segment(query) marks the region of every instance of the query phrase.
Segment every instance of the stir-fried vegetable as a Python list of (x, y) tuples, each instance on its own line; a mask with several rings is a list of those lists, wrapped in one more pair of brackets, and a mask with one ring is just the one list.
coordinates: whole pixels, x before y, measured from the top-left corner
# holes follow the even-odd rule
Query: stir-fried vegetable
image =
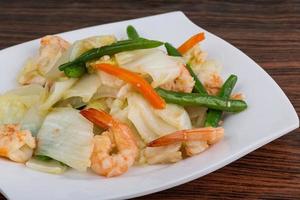
[(190, 119), (187, 113), (183, 107), (177, 105), (171, 104), (166, 104), (165, 109), (156, 109), (151, 106), (142, 96), (136, 93), (131, 93), (128, 97), (128, 118), (139, 132), (141, 137), (145, 142), (149, 142), (158, 137), (156, 136), (160, 136), (176, 131), (176, 130), (189, 129), (191, 128), (191, 124)]
[(51, 158), (64, 163), (71, 167), (80, 171), (85, 171), (90, 165), (90, 156), (92, 152), (93, 148), (93, 126), (90, 122), (80, 115), (78, 111), (74, 109), (65, 107), (66, 108), (57, 108), (47, 115), (39, 132), (37, 136), (38, 142), (38, 146), (35, 153), (37, 155), (41, 155), (51, 157)]
[(227, 100), (223, 98), (214, 96), (204, 95), (193, 93), (187, 93), (175, 92), (166, 90), (159, 88), (156, 89), (156, 90), (160, 96), (164, 98), (165, 99), (167, 103), (172, 103), (177, 104), (183, 106), (204, 106), (208, 108), (225, 111), (230, 112), (239, 112), (244, 110), (247, 108), (247, 104), (244, 101), (240, 100)]
[(54, 160), (49, 157), (45, 156), (35, 156), (28, 161), (26, 162), (26, 166), (31, 169), (43, 172), (54, 174), (61, 174), (65, 172), (68, 168), (68, 166), (58, 161)]
[(182, 56), (180, 52), (173, 46), (169, 43), (165, 43), (165, 47), (167, 51), (168, 55), (172, 56), (181, 57)]
[(183, 43), (178, 49), (178, 51), (182, 54), (184, 54), (185, 53), (195, 45), (201, 41), (205, 39), (205, 36), (203, 32), (201, 33), (199, 33), (193, 36)]
[(198, 92), (200, 94), (206, 95), (207, 93), (203, 85), (200, 80), (199, 80), (197, 76), (194, 72), (189, 64), (185, 64), (187, 65), (185, 66), (191, 75), (194, 79), (195, 83), (193, 91), (196, 92)]
[(113, 55), (121, 52), (142, 49), (154, 48), (162, 45), (163, 43), (159, 41), (145, 39), (141, 38), (136, 38), (138, 39), (126, 40), (117, 42), (111, 45), (101, 47), (92, 49), (84, 53), (77, 58), (71, 62), (66, 63), (60, 66), (59, 67), (60, 70), (65, 72), (66, 76), (71, 77), (79, 77), (83, 75), (86, 71), (83, 68), (83, 67), (87, 61), (90, 61), (101, 57), (105, 55)]
[(63, 99), (67, 99), (73, 97), (79, 97), (83, 100), (82, 101), (86, 103), (90, 101), (93, 96), (94, 95), (101, 84), (100, 77), (96, 74), (88, 74), (86, 75), (85, 75), (79, 80), (69, 89), (66, 91), (64, 93)]
[(77, 63), (79, 64), (75, 64), (71, 66), (67, 67), (63, 70), (66, 76), (72, 78), (76, 78), (80, 77), (86, 73), (87, 71), (87, 70), (84, 63)]
[(151, 86), (155, 88), (167, 83), (175, 80), (180, 74), (182, 68), (181, 63), (178, 62), (173, 58), (167, 55), (159, 49), (155, 48), (156, 49), (147, 49), (131, 51), (124, 52), (116, 54), (115, 57), (118, 65), (132, 72), (135, 72), (139, 74), (144, 77), (150, 76), (152, 81)]
[(135, 39), (139, 38), (139, 35), (136, 30), (132, 25), (129, 25), (127, 28), (127, 34), (129, 39)]
[(61, 81), (58, 81), (54, 83), (53, 84), (47, 98), (40, 107), (41, 110), (46, 111), (48, 110), (63, 97), (64, 93), (74, 85), (78, 79), (72, 78), (64, 80)]
[[(194, 89), (194, 91), (199, 93), (202, 94), (207, 94), (207, 93), (203, 85), (194, 72), (189, 64), (186, 64), (185, 68), (186, 67), (190, 74), (193, 78), (195, 82)], [(174, 47), (169, 43), (165, 43), (165, 46), (168, 53), (168, 55), (173, 56), (181, 57), (182, 56), (180, 52)]]
[(116, 76), (121, 79), (133, 85), (155, 108), (162, 109), (165, 107), (165, 103), (163, 99), (159, 96), (147, 81), (138, 75), (134, 73), (114, 65), (101, 63), (103, 64), (97, 64), (96, 63), (95, 68), (103, 71), (112, 75)]
[[(228, 100), (233, 89), (237, 81), (237, 76), (235, 75), (231, 75), (225, 82), (222, 87), (218, 96), (225, 99), (226, 100)], [(210, 109), (207, 114), (207, 116), (205, 122), (205, 126), (208, 127), (217, 127), (222, 115), (222, 112), (223, 111)]]

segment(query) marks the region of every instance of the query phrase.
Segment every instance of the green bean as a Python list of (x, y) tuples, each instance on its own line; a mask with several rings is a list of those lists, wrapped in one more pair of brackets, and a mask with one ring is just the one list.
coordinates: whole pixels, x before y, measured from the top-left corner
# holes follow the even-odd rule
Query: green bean
[(87, 72), (87, 70), (85, 66), (85, 64), (82, 64), (78, 63), (80, 64), (75, 64), (72, 66), (66, 67), (64, 70), (65, 75), (68, 77), (72, 78), (76, 78), (80, 77)]
[(135, 39), (139, 38), (139, 35), (136, 30), (132, 25), (128, 25), (130, 26), (127, 26), (127, 34), (129, 39)]
[(98, 48), (94, 48), (82, 54), (77, 58), (73, 61), (64, 64), (58, 67), (62, 71), (66, 68), (72, 66), (76, 63), (84, 63), (91, 60), (99, 58), (105, 55), (111, 55), (125, 51), (140, 49), (154, 48), (162, 45), (163, 43), (159, 41), (149, 40), (141, 38), (136, 39), (132, 40), (127, 40), (119, 41), (110, 45), (105, 46)]
[[(233, 89), (238, 79), (236, 75), (231, 75), (225, 82), (222, 87), (220, 91), (218, 96), (225, 99), (226, 100), (228, 100)], [(222, 111), (219, 110), (209, 109), (207, 113), (207, 114), (204, 125), (206, 127), (217, 127), (222, 116)]]
[(168, 54), (169, 55), (171, 56), (182, 57), (181, 53), (173, 46), (169, 43), (166, 43), (164, 44)]
[(239, 112), (245, 110), (247, 107), (247, 103), (241, 100), (227, 100), (223, 98), (219, 97), (206, 95), (202, 95), (197, 93), (186, 93), (176, 92), (165, 90), (160, 88), (156, 88), (156, 90), (161, 97), (164, 98), (167, 103), (171, 103), (176, 104), (183, 106), (203, 106), (208, 108), (230, 112)]
[(86, 62), (95, 59), (99, 58), (105, 55), (111, 55), (122, 52), (127, 51), (142, 49), (154, 48), (162, 45), (163, 43), (159, 41), (150, 40), (138, 38), (127, 42), (128, 43), (118, 43), (118, 42), (111, 45), (98, 48), (89, 50), (89, 51), (81, 55), (78, 59), (79, 62)]
[[(194, 88), (193, 90), (194, 92), (198, 92), (200, 94), (206, 95), (207, 93), (204, 87), (201, 82), (198, 78), (196, 74), (194, 72), (189, 64), (186, 64), (186, 67), (190, 74), (193, 78), (195, 82)], [(168, 55), (172, 56), (176, 56), (180, 57), (182, 56), (180, 52), (173, 46), (169, 43), (165, 43), (165, 47), (167, 51)]]
[(162, 45), (163, 43), (159, 41), (143, 39), (144, 38), (137, 38), (139, 39), (128, 40), (117, 42), (110, 45), (104, 46), (99, 48), (95, 48), (88, 51), (84, 53), (77, 58), (73, 61), (64, 64), (60, 66), (59, 65), (59, 70), (65, 72), (66, 76), (71, 77), (79, 77), (83, 75), (86, 71), (81, 67), (77, 67), (80, 66), (84, 66), (85, 62), (93, 60), (101, 57), (105, 55), (109, 55), (110, 56), (121, 52), (140, 49), (154, 48)]
[(186, 64), (186, 67), (190, 74), (193, 78), (195, 82), (194, 89), (193, 87), (193, 92), (199, 93), (199, 94), (203, 95), (207, 95), (207, 92), (200, 80), (199, 80), (197, 76), (194, 72), (189, 64)]

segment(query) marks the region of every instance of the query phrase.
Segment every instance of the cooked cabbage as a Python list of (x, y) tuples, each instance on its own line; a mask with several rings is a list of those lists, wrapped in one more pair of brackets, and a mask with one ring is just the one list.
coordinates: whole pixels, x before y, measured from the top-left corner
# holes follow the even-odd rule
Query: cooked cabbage
[[(167, 104), (165, 109), (155, 109), (140, 95), (136, 93), (131, 93), (128, 97), (128, 118), (137, 130), (138, 133), (144, 141), (144, 142), (148, 143), (164, 135), (174, 132), (178, 130), (189, 129), (191, 128), (191, 122), (187, 113), (182, 107), (175, 105), (171, 104)], [(145, 147), (144, 155), (146, 159), (149, 164), (162, 163), (175, 162), (183, 158), (180, 151), (181, 143), (164, 147)]]
[(71, 51), (71, 48), (68, 48), (68, 50), (64, 52), (63, 53), (59, 59), (57, 61), (51, 70), (48, 71), (45, 75), (45, 77), (46, 79), (54, 81), (64, 76), (64, 72), (60, 71), (58, 67), (63, 64), (69, 62), (70, 55)]
[(151, 83), (153, 87), (157, 87), (173, 80), (179, 76), (181, 65), (177, 62), (171, 57), (167, 55), (159, 49), (147, 49), (145, 50), (139, 50), (122, 52), (115, 55), (117, 62), (120, 66), (132, 71), (139, 73), (143, 75), (150, 75), (153, 81), (152, 83)]
[(60, 101), (58, 101), (55, 105), (54, 103), (53, 107), (71, 107), (77, 109), (81, 108), (87, 105), (87, 103), (83, 102), (81, 97), (69, 97), (71, 98), (64, 99)]
[(65, 172), (68, 168), (67, 166), (55, 160), (43, 161), (33, 158), (30, 159), (30, 160), (26, 162), (26, 166), (31, 169), (43, 172), (54, 174), (61, 174)]
[(208, 60), (204, 62), (203, 63), (198, 65), (194, 65), (193, 68), (194, 72), (196, 73), (198, 77), (203, 83), (208, 82), (210, 82), (211, 77), (213, 74), (217, 74), (219, 75), (221, 71), (222, 67), (220, 63), (214, 60)]
[(129, 119), (134, 125), (138, 131), (143, 140), (148, 143), (149, 142), (165, 134), (173, 132), (177, 129), (167, 123), (161, 118), (154, 113), (152, 108), (150, 104), (143, 99), (144, 98), (137, 94), (132, 94), (132, 95), (128, 97), (128, 117)]
[(112, 103), (110, 113), (113, 117), (125, 123), (129, 123), (128, 116), (128, 109), (127, 102), (125, 100), (115, 99)]
[(101, 83), (100, 82), (100, 78), (95, 74), (87, 74), (81, 78), (77, 83), (65, 92), (63, 98), (66, 99), (72, 97), (81, 97), (83, 102), (89, 102), (99, 87)]
[(6, 124), (17, 124), (22, 120), (28, 109), (28, 106), (26, 105), (21, 97), (14, 95), (2, 95), (4, 96), (0, 96), (0, 123), (1, 125)]
[(19, 124), (23, 119), (26, 115), (28, 111), (32, 106), (37, 105), (39, 104), (42, 98), (44, 91), (44, 90), (41, 86), (35, 85), (31, 85), (27, 86), (23, 86), (19, 88), (9, 91), (4, 94), (0, 96), (0, 125), (7, 124)]
[(94, 100), (91, 101), (87, 104), (87, 108), (91, 108), (100, 109), (108, 112), (109, 109), (105, 98), (102, 98)]
[(124, 81), (115, 76), (114, 76), (102, 71), (98, 71), (97, 73), (100, 78), (101, 82), (101, 85), (113, 87), (111, 88), (119, 88), (123, 86), (125, 84)]
[(192, 123), (192, 126), (196, 128), (203, 127), (207, 112), (207, 108), (205, 107), (200, 107), (190, 106), (185, 108), (188, 113)]
[(91, 49), (92, 48), (97, 48), (103, 46), (108, 45), (116, 41), (116, 37), (109, 35), (105, 36), (97, 36), (91, 37), (81, 40), (74, 42), (68, 50), (62, 54), (60, 58), (57, 61), (52, 69), (46, 74), (46, 78), (54, 80), (62, 76), (63, 73), (58, 69), (60, 65), (73, 60), (79, 56), (83, 53)]
[(58, 81), (53, 84), (51, 88), (47, 98), (45, 102), (41, 105), (40, 109), (44, 111), (46, 111), (48, 110), (56, 103), (61, 99), (66, 91), (73, 86), (78, 79), (72, 78), (61, 81)]
[(37, 68), (39, 66), (35, 63), (35, 59), (33, 58), (28, 58), (25, 63), (22, 70), (21, 70), (19, 75), (18, 76), (18, 82), (23, 85), (30, 84), (37, 84), (44, 85), (46, 81), (45, 77), (40, 73), (39, 72)]
[(173, 104), (166, 104), (166, 108), (164, 109), (153, 109), (154, 113), (160, 117), (167, 123), (174, 127), (178, 130), (189, 129), (191, 128), (191, 122), (188, 114), (184, 109), (183, 107)]
[(32, 106), (30, 105), (35, 105), (37, 102), (42, 101), (46, 94), (46, 90), (41, 86), (37, 84), (29, 84), (31, 85), (22, 86), (6, 92), (4, 95), (15, 95), (20, 97), (27, 106), (28, 107)]
[(136, 93), (132, 93), (128, 97), (128, 106), (129, 110), (128, 113), (128, 117), (133, 124), (134, 124), (138, 131), (141, 136), (147, 143), (159, 137), (173, 132), (179, 130), (191, 128), (191, 123), (188, 115), (185, 110), (181, 107), (176, 105), (167, 104), (165, 109), (155, 109), (140, 95)]
[(118, 93), (120, 89), (120, 88), (111, 87), (106, 85), (102, 85), (102, 83), (99, 88), (97, 90), (92, 98), (93, 100), (102, 98), (109, 97), (116, 98)]
[(36, 136), (42, 124), (46, 114), (40, 111), (38, 107), (39, 106), (34, 105), (29, 109), (27, 111), (23, 117), (23, 118), (20, 122), (21, 128), (24, 130), (29, 130), (33, 136)]
[(83, 53), (93, 48), (98, 48), (104, 46), (109, 45), (115, 42), (116, 42), (116, 37), (112, 35), (105, 35), (103, 36), (96, 36), (90, 37), (82, 40), (76, 41), (72, 46), (71, 48), (70, 59), (68, 60), (72, 61)]
[(80, 171), (85, 171), (90, 165), (90, 157), (92, 152), (93, 146), (93, 126), (90, 122), (80, 115), (78, 111), (74, 109), (70, 108), (55, 108), (45, 119), (41, 128), (37, 135), (38, 141), (38, 146), (36, 151), (36, 155), (43, 155), (47, 156), (64, 163), (71, 167)]
[(125, 82), (115, 76), (108, 74), (107, 73), (102, 71), (98, 71), (97, 73), (100, 78), (100, 87), (98, 87), (98, 88), (92, 99), (97, 99), (105, 97), (110, 97), (117, 98), (119, 92), (122, 87), (126, 86)]

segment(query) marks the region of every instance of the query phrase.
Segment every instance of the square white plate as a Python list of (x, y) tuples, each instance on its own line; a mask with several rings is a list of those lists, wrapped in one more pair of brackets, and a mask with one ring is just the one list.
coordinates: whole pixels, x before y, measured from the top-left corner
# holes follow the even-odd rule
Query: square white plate
[[(95, 175), (91, 173), (83, 174), (70, 170), (64, 175), (54, 175), (42, 173), (28, 169), (23, 165), (10, 162), (0, 158), (0, 188), (9, 199), (16, 200), (22, 200), (41, 199), (46, 200), (69, 199), (122, 199), (144, 195), (167, 189), (203, 176), (228, 164), (267, 143), (295, 129), (300, 125), (296, 112), (287, 97), (271, 77), (251, 59), (239, 50), (220, 38), (206, 31), (194, 24), (181, 12), (174, 12), (165, 14), (91, 27), (60, 34), (65, 39), (72, 41), (95, 35), (110, 34), (115, 34), (120, 38), (126, 38), (125, 27), (130, 24), (134, 25), (143, 37), (170, 42), (177, 46), (193, 34), (204, 31), (207, 39), (201, 45), (208, 52), (209, 57), (219, 60), (224, 66), (224, 79), (233, 72), (239, 78), (236, 90), (242, 92), (246, 95), (249, 108), (244, 112), (227, 117), (224, 125), (226, 137), (220, 142), (201, 154), (171, 165), (162, 165), (131, 168), (129, 172), (119, 177), (106, 179)], [(17, 73), (27, 57), (34, 55), (37, 51), (39, 44), (39, 39), (18, 45), (0, 51), (0, 93), (16, 86), (16, 79)]]

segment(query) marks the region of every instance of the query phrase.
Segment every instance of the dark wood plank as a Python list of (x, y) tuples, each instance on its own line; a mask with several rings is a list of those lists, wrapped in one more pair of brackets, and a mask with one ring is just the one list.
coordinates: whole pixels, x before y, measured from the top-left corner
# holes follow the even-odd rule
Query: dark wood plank
[[(242, 50), (257, 62), (273, 77), (286, 93), (294, 105), (298, 113), (300, 112), (300, 0), (286, 1), (282, 0), (248, 1), (201, 1), (191, 0), (177, 1), (173, 0), (165, 1), (109, 1), (105, 0), (99, 1), (62, 1), (36, 1), (30, 0), (24, 1), (20, 0), (12, 1), (5, 0), (0, 2), (0, 49), (46, 35), (94, 25), (178, 10), (182, 10), (197, 24), (228, 41)], [(300, 132), (298, 128), (291, 133), (278, 139), (235, 162), (215, 172), (186, 184), (158, 193), (139, 198), (140, 199), (220, 199), (244, 198), (249, 199), (300, 199)]]

